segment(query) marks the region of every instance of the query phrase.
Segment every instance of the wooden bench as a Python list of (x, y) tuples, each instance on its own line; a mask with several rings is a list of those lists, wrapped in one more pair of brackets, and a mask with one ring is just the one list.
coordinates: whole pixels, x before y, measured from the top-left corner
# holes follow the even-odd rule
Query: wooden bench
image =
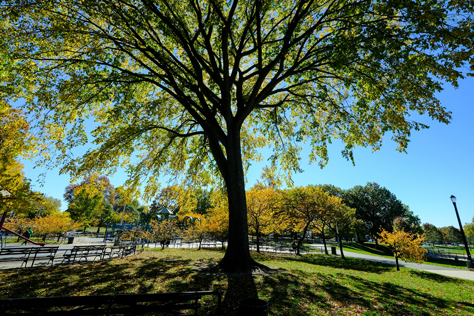
[(104, 260), (107, 255), (109, 259), (118, 258), (122, 258), (123, 256), (125, 246), (113, 246), (112, 247), (108, 247), (105, 249), (103, 258)]
[(83, 258), (87, 262), (89, 258), (93, 258), (92, 261), (96, 259), (98, 256), (101, 261), (103, 259), (106, 247), (105, 245), (98, 245), (100, 246), (93, 245), (88, 246), (75, 246), (71, 249), (66, 251), (63, 255), (63, 259), (61, 265), (66, 259), (68, 264), (72, 261), (73, 264), (78, 259), (79, 264)]
[(221, 315), (221, 293), (214, 291), (198, 291), (194, 292), (174, 293), (140, 294), (125, 294), (93, 296), (56, 297), (36, 298), (24, 298), (0, 299), (0, 315), (14, 315), (18, 314), (41, 315), (56, 315), (60, 314), (75, 315), (116, 315), (131, 314), (136, 315), (152, 313), (156, 313), (159, 315), (191, 315), (188, 313), (179, 313), (191, 310), (195, 311), (192, 315), (198, 315), (198, 311), (201, 305), (199, 301), (203, 296), (212, 295), (216, 295), (218, 299), (216, 311), (215, 315)]
[[(22, 268), (24, 263), (26, 268), (26, 266), (30, 255), (30, 253), (33, 248), (34, 247), (14, 247), (10, 248), (2, 248), (0, 251), (0, 258), (6, 256), (10, 256), (5, 260), (2, 259), (2, 261), (14, 261), (18, 260), (22, 262), (21, 266)], [(19, 257), (10, 257), (11, 256), (21, 256)]]
[(54, 263), (54, 260), (59, 247), (60, 246), (53, 246), (49, 247), (38, 247), (32, 248), (32, 249), (29, 256), (32, 260), (31, 267), (33, 267), (35, 260), (40, 259), (48, 259), (48, 261), (46, 265), (50, 263), (51, 261), (51, 267)]
[(20, 247), (6, 248), (2, 248), (0, 252), (0, 257), (5, 256), (21, 256), (19, 257), (11, 257), (6, 260), (11, 261), (21, 260), (22, 262), (20, 267), (27, 266), (29, 260), (32, 259), (31, 266), (32, 268), (36, 260), (44, 259), (48, 259), (47, 265), (51, 262), (53, 266), (55, 256), (59, 247), (60, 246), (54, 246), (52, 247)]

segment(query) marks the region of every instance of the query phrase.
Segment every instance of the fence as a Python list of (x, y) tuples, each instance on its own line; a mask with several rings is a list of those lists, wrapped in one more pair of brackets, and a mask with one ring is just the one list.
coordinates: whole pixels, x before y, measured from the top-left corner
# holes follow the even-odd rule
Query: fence
[[(278, 253), (276, 252), (290, 253), (294, 252), (293, 247), (292, 249), (291, 244), (285, 241), (279, 242), (266, 240), (262, 240), (259, 245), (260, 251)], [(181, 238), (175, 238), (170, 240), (165, 243), (165, 247), (170, 248), (181, 248), (185, 249), (198, 248), (199, 246), (199, 241), (194, 240), (190, 241), (187, 241)], [(220, 248), (223, 246), (222, 242), (210, 239), (206, 239), (201, 242), (201, 249), (211, 249)], [(302, 253), (324, 253), (324, 247), (320, 246), (316, 246), (302, 245), (300, 249)], [(164, 246), (159, 241), (153, 242), (147, 242), (146, 240), (145, 245), (155, 248)], [(255, 251), (257, 250), (257, 246), (256, 242), (249, 241), (249, 249)], [(224, 242), (224, 246), (228, 243)]]

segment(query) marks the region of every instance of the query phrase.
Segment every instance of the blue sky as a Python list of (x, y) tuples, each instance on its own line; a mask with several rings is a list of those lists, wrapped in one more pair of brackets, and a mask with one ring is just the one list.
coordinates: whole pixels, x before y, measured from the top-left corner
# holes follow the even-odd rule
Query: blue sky
[[(302, 169), (306, 172), (294, 175), (295, 185), (321, 184), (328, 183), (346, 189), (369, 182), (376, 182), (390, 190), (420, 218), (422, 222), (429, 222), (439, 227), (452, 225), (458, 227), (453, 206), (449, 198), (453, 193), (457, 198), (457, 204), (462, 222), (470, 222), (474, 215), (474, 173), (472, 164), (474, 151), (474, 77), (461, 81), (458, 90), (446, 84), (445, 89), (437, 96), (452, 114), (452, 122), (448, 125), (432, 121), (427, 117), (416, 118), (421, 122), (430, 125), (429, 129), (413, 133), (406, 154), (395, 151), (396, 144), (387, 138), (380, 151), (373, 153), (370, 148), (357, 148), (354, 152), (355, 166), (340, 155), (342, 145), (336, 142), (329, 147), (329, 163), (323, 170), (316, 164), (308, 165), (308, 150), (302, 154)], [(44, 186), (35, 188), (48, 195), (62, 200), (65, 187), (69, 184), (69, 175), (58, 175), (58, 170), (48, 170)], [(248, 187), (252, 186), (260, 176), (262, 169), (267, 163), (263, 162), (252, 164), (248, 176)], [(25, 176), (35, 180), (44, 170), (32, 168), (33, 164), (25, 161)], [(125, 180), (126, 176), (123, 172), (119, 172), (111, 178), (112, 184), (119, 187)], [(63, 211), (68, 206), (63, 202)]]

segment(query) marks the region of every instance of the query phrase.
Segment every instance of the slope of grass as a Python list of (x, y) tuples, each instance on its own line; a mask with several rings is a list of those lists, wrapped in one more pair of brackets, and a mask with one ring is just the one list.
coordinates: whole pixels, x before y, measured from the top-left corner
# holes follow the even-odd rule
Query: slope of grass
[(393, 258), (393, 254), (391, 250), (385, 246), (379, 245), (378, 248), (379, 249), (375, 248), (375, 243), (367, 243), (361, 244), (353, 242), (348, 242), (350, 243), (344, 243), (343, 246), (344, 249), (351, 252), (363, 253), (364, 254), (375, 255), (384, 257)]
[[(386, 247), (379, 245), (379, 249), (376, 249), (374, 243), (367, 243), (363, 244), (353, 243), (344, 243), (344, 249), (348, 251), (366, 254), (379, 256), (389, 258), (393, 258), (392, 252)], [(432, 259), (430, 258), (423, 262), (424, 264), (428, 264), (447, 267), (452, 268), (463, 269), (467, 269), (466, 262), (461, 260), (441, 259)]]
[[(254, 254), (255, 259), (274, 269), (266, 273), (257, 273), (252, 276), (232, 275), (213, 273), (206, 268), (217, 263), (223, 255), (221, 251), (167, 249), (162, 250), (147, 250), (143, 253), (133, 257), (105, 262), (66, 266), (1, 271), (0, 276), (0, 294), (2, 298), (117, 294), (122, 293), (141, 293), (174, 292), (201, 290), (217, 290), (224, 294), (225, 315), (234, 315), (236, 308), (236, 301), (241, 298), (256, 297), (269, 301), (270, 315), (470, 315), (474, 313), (474, 282), (466, 281), (403, 268), (398, 273), (394, 267), (378, 263), (349, 258), (345, 260), (333, 256), (313, 255), (298, 257), (292, 255), (282, 256)], [(211, 297), (204, 297), (202, 315), (209, 315), (215, 303)]]

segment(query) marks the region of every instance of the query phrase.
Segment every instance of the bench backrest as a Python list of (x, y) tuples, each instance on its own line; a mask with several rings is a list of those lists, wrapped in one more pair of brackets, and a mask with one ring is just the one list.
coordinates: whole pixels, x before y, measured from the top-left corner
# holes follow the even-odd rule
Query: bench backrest
[(70, 250), (73, 252), (85, 251), (98, 250), (102, 250), (106, 248), (106, 246), (104, 245), (97, 246), (95, 245), (90, 245), (86, 246), (75, 246)]
[[(197, 310), (201, 305), (197, 302), (202, 296), (209, 295), (216, 295), (218, 299), (217, 315), (220, 315), (221, 301), (221, 293), (212, 291), (200, 291), (196, 292), (174, 293), (138, 294), (126, 294), (112, 295), (90, 296), (57, 297), (37, 298), (26, 298), (0, 299), (0, 311), (6, 315), (10, 315), (9, 310), (15, 313), (23, 311), (35, 312), (36, 311), (41, 311), (41, 315), (47, 315), (58, 314), (55, 312), (45, 311), (47, 309), (62, 307), (82, 306), (80, 313), (81, 315), (116, 314), (133, 314), (135, 315), (153, 312), (163, 312), (174, 313), (190, 309)], [(77, 314), (77, 310), (71, 310), (71, 314)], [(67, 310), (62, 313), (68, 314)], [(148, 303), (142, 305), (138, 303)]]
[(19, 247), (15, 247), (17, 248), (2, 248), (0, 251), (0, 255), (8, 255), (25, 254), (29, 254), (31, 251), (32, 250), (37, 248), (33, 247), (25, 248)]
[(35, 253), (54, 253), (58, 251), (59, 246), (55, 246), (51, 247), (46, 247), (36, 248), (32, 251)]

